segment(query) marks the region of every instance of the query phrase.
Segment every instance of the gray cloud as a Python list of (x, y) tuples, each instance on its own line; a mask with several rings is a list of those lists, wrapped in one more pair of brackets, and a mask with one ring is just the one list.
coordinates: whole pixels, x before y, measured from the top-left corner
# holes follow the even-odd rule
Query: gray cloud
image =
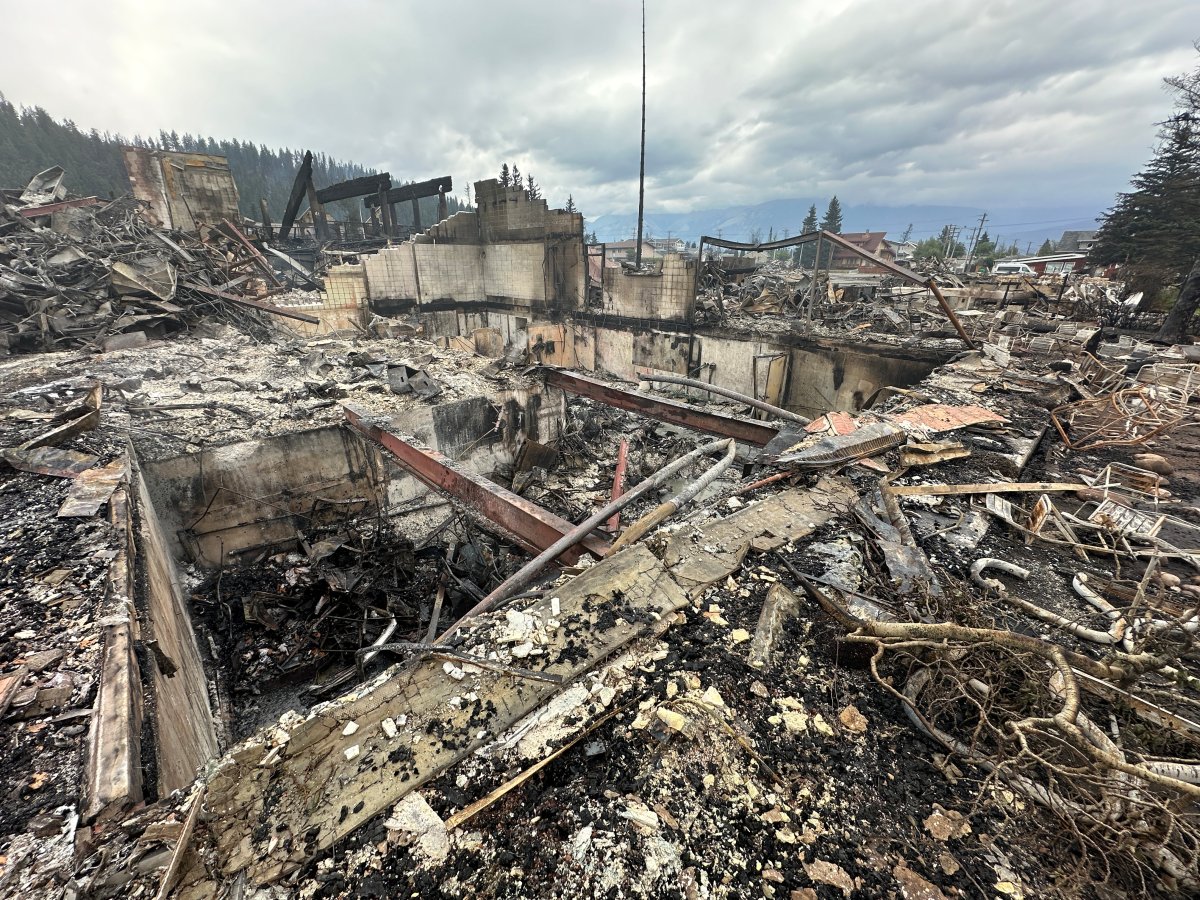
[[(837, 193), (846, 202), (1105, 207), (1146, 159), (1168, 100), (1159, 79), (1194, 66), (1192, 4), (1169, 0), (967, 4), (772, 0), (747, 4), (689, 4), (673, 1), (648, 4), (648, 207), (668, 211)], [(72, 0), (57, 5), (53, 29), (30, 3), (6, 10), (6, 51), (0, 59), (0, 87), (16, 104), (37, 104), (86, 126), (132, 134), (174, 129), (319, 150), (416, 179), (449, 172), (460, 183), (494, 175), (503, 160), (535, 173), (551, 201), (563, 202), (569, 192), (590, 216), (636, 205), (640, 76), (639, 6), (635, 3), (577, 4), (512, 0), (502, 4), (451, 0), (438, 4), (379, 2), (211, 2), (200, 7), (121, 0), (100, 4)]]

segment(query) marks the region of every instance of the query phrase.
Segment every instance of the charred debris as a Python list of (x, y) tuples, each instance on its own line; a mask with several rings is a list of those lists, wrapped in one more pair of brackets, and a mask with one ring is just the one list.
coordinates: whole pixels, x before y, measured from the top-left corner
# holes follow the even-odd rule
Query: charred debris
[[(733, 256), (661, 259), (629, 272), (570, 238), (577, 220), (481, 181), (479, 206), (406, 237), (395, 233), (395, 204), (446, 192), (449, 179), (396, 187), (379, 177), (319, 190), (301, 167), (285, 231), (310, 226), (316, 248), (280, 250), (281, 226), (240, 219), (219, 159), (191, 160), (188, 180), (160, 179), (164, 158), (130, 161), (139, 199), (66, 198), (55, 169), (7, 196), (0, 222), (0, 315), (4, 323), (0, 660), (3, 751), (0, 884), (7, 895), (56, 897), (733, 896), (1194, 896), (1200, 867), (1200, 666), (1200, 478), (1192, 429), (1200, 374), (1192, 348), (1145, 344), (1118, 282), (1089, 277), (976, 280), (906, 269), (821, 233), (791, 240), (830, 243), (880, 272), (786, 266), (757, 247), (714, 242)], [(358, 196), (376, 217), (349, 244), (320, 204)], [(505, 309), (480, 272), (481, 248), (513, 260)], [(434, 287), (436, 273), (485, 295), (475, 307)], [(796, 398), (827, 372), (839, 370), (829, 402)], [(862, 347), (906, 376), (852, 368)], [(335, 286), (367, 285), (351, 302)]]

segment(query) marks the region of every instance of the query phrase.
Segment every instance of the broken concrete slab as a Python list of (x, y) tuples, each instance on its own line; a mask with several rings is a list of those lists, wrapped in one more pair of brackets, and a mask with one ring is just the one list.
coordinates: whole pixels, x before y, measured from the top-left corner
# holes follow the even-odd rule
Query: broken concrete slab
[(148, 338), (145, 332), (138, 330), (111, 336), (103, 341), (102, 348), (105, 353), (142, 346), (148, 344)]

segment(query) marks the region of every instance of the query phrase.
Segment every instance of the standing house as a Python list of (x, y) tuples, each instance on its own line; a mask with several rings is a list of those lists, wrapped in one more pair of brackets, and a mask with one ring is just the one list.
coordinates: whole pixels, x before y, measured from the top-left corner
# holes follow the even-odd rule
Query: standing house
[(1066, 230), (1062, 235), (1055, 248), (1060, 253), (1067, 253), (1078, 252), (1087, 253), (1096, 242), (1097, 230)]
[[(629, 239), (621, 241), (608, 242), (604, 244), (606, 254), (609, 258), (626, 260), (631, 261), (635, 258), (637, 245), (636, 239)], [(654, 243), (650, 240), (644, 239), (642, 243), (642, 256), (643, 260), (658, 256)]]
[[(889, 262), (895, 262), (896, 254), (891, 245), (885, 240), (886, 232), (860, 232), (840, 234), (843, 239), (865, 251), (878, 256)], [(830, 269), (853, 269), (861, 273), (876, 274), (885, 274), (886, 270), (865, 260), (849, 251), (835, 246), (830, 263)]]

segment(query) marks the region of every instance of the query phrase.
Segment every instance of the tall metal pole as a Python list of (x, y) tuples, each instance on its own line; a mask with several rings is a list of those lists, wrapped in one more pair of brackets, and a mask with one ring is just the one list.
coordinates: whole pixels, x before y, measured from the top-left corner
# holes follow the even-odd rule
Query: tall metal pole
[(642, 246), (644, 202), (645, 145), (646, 123), (646, 53), (645, 30), (645, 4), (643, 0), (642, 5), (642, 95), (641, 118), (640, 164), (639, 181), (639, 202), (635, 259), (635, 266), (640, 269), (642, 260)]

